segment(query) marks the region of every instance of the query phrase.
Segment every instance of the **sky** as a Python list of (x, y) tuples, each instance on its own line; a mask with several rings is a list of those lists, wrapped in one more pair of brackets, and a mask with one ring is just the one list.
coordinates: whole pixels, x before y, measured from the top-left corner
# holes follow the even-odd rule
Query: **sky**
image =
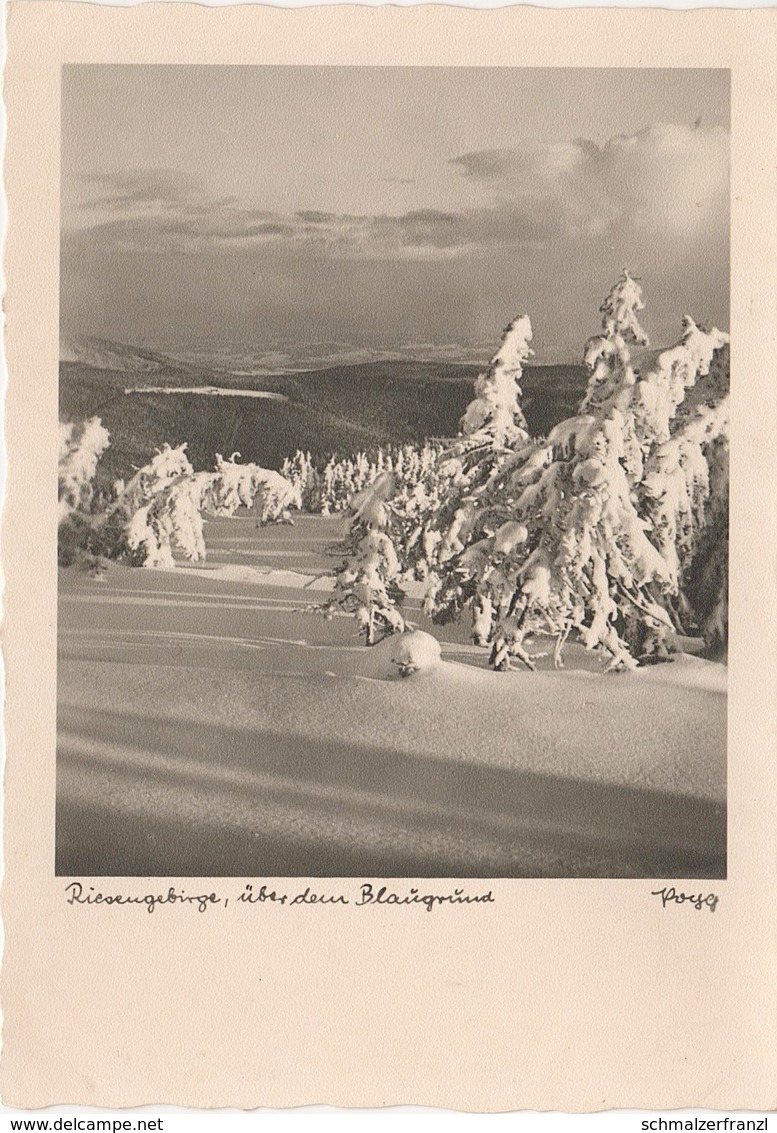
[(624, 267), (641, 280), (645, 301), (644, 324), (656, 346), (677, 340), (682, 314), (728, 329), (729, 222), (728, 203), (729, 87), (727, 70), (69, 65), (63, 69), (61, 189), (61, 327), (64, 337), (92, 335), (150, 349), (242, 349), (330, 341), (384, 349), (412, 344), (498, 343), (501, 329), (518, 314), (530, 314), (538, 361), (575, 361), (599, 325), (598, 306)]

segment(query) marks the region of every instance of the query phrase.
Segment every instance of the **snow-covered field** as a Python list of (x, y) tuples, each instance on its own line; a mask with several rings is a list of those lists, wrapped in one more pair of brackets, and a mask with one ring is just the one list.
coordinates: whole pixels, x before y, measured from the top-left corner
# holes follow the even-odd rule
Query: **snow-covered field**
[(136, 394), (146, 395), (153, 394), (180, 395), (190, 395), (210, 397), (236, 397), (273, 400), (287, 402), (289, 398), (282, 394), (263, 390), (237, 389), (229, 387), (209, 386), (177, 387), (159, 386), (138, 386), (124, 388), (125, 395)]
[[(57, 872), (66, 875), (492, 877), (504, 876), (713, 877), (725, 876), (726, 668), (689, 656), (631, 673), (603, 676), (598, 658), (572, 645), (563, 673), (541, 658), (538, 672), (493, 673), (486, 668), (486, 651), (468, 644), (467, 626), (435, 627), (442, 661), (402, 679), (392, 656), (396, 640), (368, 649), (360, 643), (351, 617), (326, 620), (313, 608), (325, 599), (338, 558), (327, 547), (346, 532), (346, 520), (299, 516), (294, 526), (256, 529), (251, 518), (240, 515), (206, 524), (207, 561), (202, 567), (157, 571), (113, 566), (100, 581), (73, 569), (60, 573)], [(409, 612), (422, 631), (433, 629), (418, 612)]]

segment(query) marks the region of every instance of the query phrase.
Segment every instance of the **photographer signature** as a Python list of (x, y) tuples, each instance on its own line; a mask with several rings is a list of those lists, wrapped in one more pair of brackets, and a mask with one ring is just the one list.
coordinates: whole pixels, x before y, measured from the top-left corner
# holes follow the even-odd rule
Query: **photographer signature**
[(678, 892), (671, 886), (655, 891), (651, 891), (651, 895), (660, 896), (664, 909), (669, 903), (679, 904), (690, 903), (697, 911), (707, 907), (711, 913), (715, 911), (719, 898), (716, 894), (686, 894), (682, 892)]

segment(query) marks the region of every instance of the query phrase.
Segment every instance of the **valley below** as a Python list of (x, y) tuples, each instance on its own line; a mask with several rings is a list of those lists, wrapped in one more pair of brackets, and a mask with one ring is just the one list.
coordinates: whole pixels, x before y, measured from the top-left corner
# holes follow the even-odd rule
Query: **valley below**
[[(240, 452), (242, 459), (276, 469), (299, 448), (319, 459), (387, 445), (421, 441), (428, 437), (455, 437), (480, 367), (470, 362), (393, 358), (315, 369), (257, 374), (217, 369), (216, 358), (208, 365), (105, 343), (98, 347), (63, 350), (59, 388), (60, 420), (75, 421), (98, 415), (111, 435), (111, 444), (98, 470), (98, 479), (106, 484), (140, 466), (165, 442), (174, 447), (186, 441), (189, 458), (196, 470), (212, 467), (217, 453)], [(582, 365), (528, 366), (523, 381), (523, 405), (531, 431), (539, 436), (574, 410), (586, 387), (587, 373)]]

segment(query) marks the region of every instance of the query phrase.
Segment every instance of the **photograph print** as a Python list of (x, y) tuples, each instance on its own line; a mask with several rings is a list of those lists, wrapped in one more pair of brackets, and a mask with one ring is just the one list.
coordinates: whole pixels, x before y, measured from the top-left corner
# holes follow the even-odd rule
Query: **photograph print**
[(58, 622), (56, 874), (60, 876), (436, 878), (725, 878), (729, 390), (729, 73), (726, 69), (81, 65), (62, 68), (61, 113)]

